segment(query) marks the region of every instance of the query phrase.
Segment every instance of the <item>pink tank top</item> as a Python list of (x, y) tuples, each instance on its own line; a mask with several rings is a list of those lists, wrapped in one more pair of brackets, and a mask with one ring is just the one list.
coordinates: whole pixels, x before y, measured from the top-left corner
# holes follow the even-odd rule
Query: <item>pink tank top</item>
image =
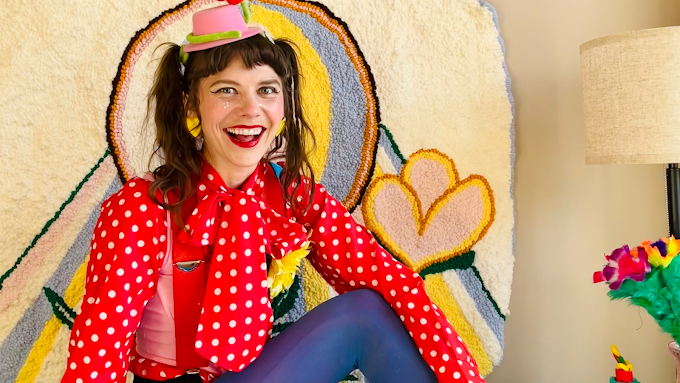
[[(154, 294), (147, 304), (142, 313), (141, 321), (136, 333), (136, 351), (142, 357), (171, 366), (176, 366), (176, 352), (173, 291), (173, 265), (172, 261), (173, 247), (173, 240), (172, 227), (169, 213), (167, 213), (167, 247), (162, 265), (159, 271), (157, 287)], [(201, 369), (211, 373), (221, 374), (226, 371), (210, 361), (208, 366)]]

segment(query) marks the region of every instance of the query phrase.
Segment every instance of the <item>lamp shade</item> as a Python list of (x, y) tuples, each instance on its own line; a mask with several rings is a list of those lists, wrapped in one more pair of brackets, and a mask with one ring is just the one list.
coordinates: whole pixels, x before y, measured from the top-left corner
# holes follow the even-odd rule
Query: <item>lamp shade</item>
[(680, 27), (668, 27), (628, 32), (600, 38), (585, 43), (580, 47), (585, 126), (586, 164), (629, 164), (680, 163)]

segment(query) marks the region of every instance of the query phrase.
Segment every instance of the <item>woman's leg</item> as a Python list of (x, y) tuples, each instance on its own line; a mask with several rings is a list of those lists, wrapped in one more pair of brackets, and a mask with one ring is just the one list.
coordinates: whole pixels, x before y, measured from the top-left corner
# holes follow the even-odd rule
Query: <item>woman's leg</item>
[(366, 289), (347, 293), (323, 303), (304, 316), (266, 344), (260, 356), (241, 373), (227, 372), (216, 383), (253, 383), (258, 382), (277, 383), (289, 382), (291, 378), (302, 383), (336, 383), (358, 367), (371, 383), (397, 383), (404, 382), (437, 383), (435, 375), (423, 360), (410, 336), (392, 308), (376, 292)]

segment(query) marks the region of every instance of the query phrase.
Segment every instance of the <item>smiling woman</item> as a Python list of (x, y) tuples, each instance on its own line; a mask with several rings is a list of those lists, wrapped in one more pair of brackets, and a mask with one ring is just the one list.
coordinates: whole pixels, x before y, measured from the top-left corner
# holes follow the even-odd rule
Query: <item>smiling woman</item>
[[(265, 155), (279, 132), (281, 124), (285, 124), (284, 115), (284, 104), (281, 81), (275, 71), (269, 66), (258, 66), (248, 69), (241, 58), (234, 58), (229, 66), (220, 73), (201, 80), (198, 91), (198, 111), (205, 140), (203, 151), (205, 157), (221, 175), (228, 187), (239, 188), (243, 180), (254, 171), (255, 167)], [(190, 111), (188, 115), (193, 116), (196, 112)]]
[[(86, 279), (85, 296), (71, 333), (68, 366), (62, 382), (122, 382), (130, 370), (138, 383), (159, 381), (240, 383), (288, 381), (294, 373), (301, 381), (336, 383), (358, 367), (371, 382), (482, 382), (476, 362), (444, 314), (428, 297), (421, 277), (389, 255), (377, 242), (323, 186), (316, 183), (307, 150), (314, 137), (301, 108), (299, 61), (292, 44), (284, 40), (271, 40), (260, 27), (248, 27), (236, 6), (229, 4), (196, 12), (189, 45), (168, 44), (154, 77), (148, 103), (148, 120), (156, 127), (156, 151), (164, 162), (143, 178), (131, 178), (120, 191), (104, 202), (93, 238)], [(290, 288), (299, 263), (304, 257), (340, 295), (324, 303), (271, 339), (274, 322), (271, 299)], [(250, 16), (247, 5), (241, 4), (246, 18)]]

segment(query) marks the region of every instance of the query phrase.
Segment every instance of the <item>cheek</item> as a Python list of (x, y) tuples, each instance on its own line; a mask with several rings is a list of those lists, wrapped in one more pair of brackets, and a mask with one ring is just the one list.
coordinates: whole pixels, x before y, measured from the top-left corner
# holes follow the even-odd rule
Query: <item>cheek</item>
[(278, 98), (271, 100), (266, 100), (262, 101), (260, 105), (267, 115), (273, 124), (277, 124), (284, 116), (284, 106), (283, 97), (279, 96)]
[(234, 109), (235, 103), (233, 100), (227, 100), (216, 97), (212, 97), (204, 101), (200, 106), (200, 110), (202, 121), (206, 126), (220, 125)]

